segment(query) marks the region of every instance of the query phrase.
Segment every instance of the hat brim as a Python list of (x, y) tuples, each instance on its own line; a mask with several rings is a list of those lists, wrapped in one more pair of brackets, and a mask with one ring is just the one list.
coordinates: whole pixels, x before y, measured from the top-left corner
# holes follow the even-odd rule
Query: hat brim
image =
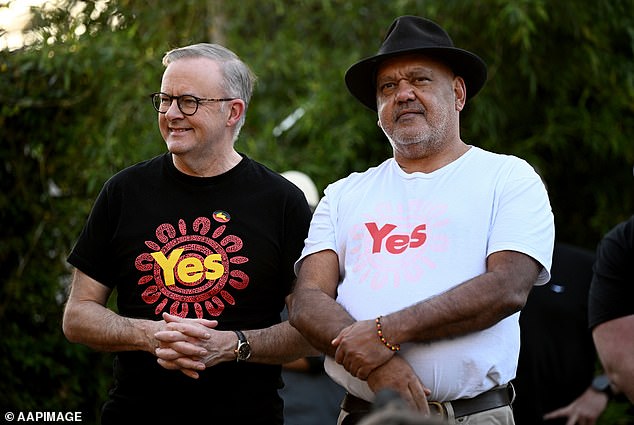
[(469, 99), (474, 97), (484, 85), (487, 79), (487, 68), (485, 62), (475, 54), (462, 49), (450, 47), (427, 47), (423, 48), (401, 50), (366, 58), (354, 64), (346, 71), (345, 82), (350, 93), (354, 96), (364, 105), (373, 111), (377, 111), (376, 94), (376, 74), (379, 64), (387, 59), (405, 54), (418, 53), (440, 60), (448, 65), (456, 75), (462, 77), (465, 81), (467, 95)]

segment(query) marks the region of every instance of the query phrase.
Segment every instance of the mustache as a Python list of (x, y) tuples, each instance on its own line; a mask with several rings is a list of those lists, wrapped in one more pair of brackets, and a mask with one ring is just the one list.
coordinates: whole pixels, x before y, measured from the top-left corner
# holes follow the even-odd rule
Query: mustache
[(393, 115), (395, 120), (399, 119), (403, 115), (409, 113), (417, 113), (425, 115), (426, 111), (422, 105), (415, 103), (408, 103), (399, 107), (394, 111)]

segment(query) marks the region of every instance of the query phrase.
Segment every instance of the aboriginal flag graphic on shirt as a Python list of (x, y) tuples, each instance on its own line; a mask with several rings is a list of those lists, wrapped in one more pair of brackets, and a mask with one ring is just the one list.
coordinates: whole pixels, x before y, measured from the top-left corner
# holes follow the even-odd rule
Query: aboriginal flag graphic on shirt
[(142, 301), (154, 306), (156, 315), (160, 315), (164, 312), (184, 317), (190, 315), (199, 318), (210, 315), (214, 317), (220, 316), (227, 304), (235, 305), (234, 292), (245, 289), (249, 283), (249, 276), (239, 266), (250, 261), (245, 256), (239, 255), (244, 243), (240, 237), (230, 234), (227, 225), (231, 218), (226, 211), (215, 211), (210, 217), (198, 217), (191, 224), (179, 219), (176, 227), (169, 223), (160, 224), (155, 231), (156, 240), (145, 240), (148, 251), (138, 255), (135, 261), (135, 268), (143, 273), (138, 283), (143, 288)]

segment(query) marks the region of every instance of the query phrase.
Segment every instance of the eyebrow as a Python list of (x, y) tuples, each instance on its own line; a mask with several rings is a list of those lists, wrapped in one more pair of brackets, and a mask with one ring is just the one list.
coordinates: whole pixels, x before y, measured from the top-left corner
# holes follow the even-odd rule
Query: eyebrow
[(392, 71), (382, 74), (384, 75), (378, 75), (382, 72), (380, 70), (377, 74), (377, 83), (384, 81), (388, 81), (394, 79), (394, 74), (398, 73), (409, 77), (413, 75), (419, 74), (423, 74), (429, 76), (434, 76), (434, 70), (423, 66), (414, 66), (403, 71), (401, 70), (396, 71)]

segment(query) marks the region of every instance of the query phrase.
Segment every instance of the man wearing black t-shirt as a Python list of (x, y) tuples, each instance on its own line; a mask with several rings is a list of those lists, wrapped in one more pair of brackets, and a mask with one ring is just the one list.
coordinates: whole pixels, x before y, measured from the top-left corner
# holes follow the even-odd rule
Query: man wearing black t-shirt
[(594, 275), (591, 285), (589, 301), (589, 323), (597, 350), (601, 361), (614, 388), (626, 396), (634, 404), (634, 216), (616, 225), (602, 239), (597, 249), (597, 257), (594, 267)]
[(554, 248), (551, 280), (545, 286), (534, 286), (520, 315), (521, 343), (517, 374), (514, 383), (517, 395), (513, 407), (516, 425), (558, 424), (565, 425), (570, 420), (576, 423), (594, 423), (607, 406), (609, 396), (602, 389), (593, 387), (597, 362), (597, 357), (591, 333), (587, 326), (588, 314), (588, 293), (592, 276), (592, 268), (594, 261), (594, 251), (556, 241)]
[[(64, 314), (63, 329), (67, 339), (103, 351), (116, 352), (114, 363), (114, 384), (102, 412), (101, 424), (226, 424), (283, 424), (283, 403), (277, 391), (281, 385), (281, 364), (314, 352), (297, 331), (280, 317), (294, 278), (293, 265), (301, 251), (312, 214), (302, 191), (286, 179), (235, 150), (234, 145), (243, 124), (255, 78), (249, 69), (233, 52), (215, 44), (197, 44), (169, 51), (163, 59), (164, 71), (160, 91), (151, 95), (162, 137), (167, 145), (167, 153), (122, 170), (106, 182), (67, 261), (76, 268)], [(116, 312), (105, 307), (114, 290), (117, 294)]]

